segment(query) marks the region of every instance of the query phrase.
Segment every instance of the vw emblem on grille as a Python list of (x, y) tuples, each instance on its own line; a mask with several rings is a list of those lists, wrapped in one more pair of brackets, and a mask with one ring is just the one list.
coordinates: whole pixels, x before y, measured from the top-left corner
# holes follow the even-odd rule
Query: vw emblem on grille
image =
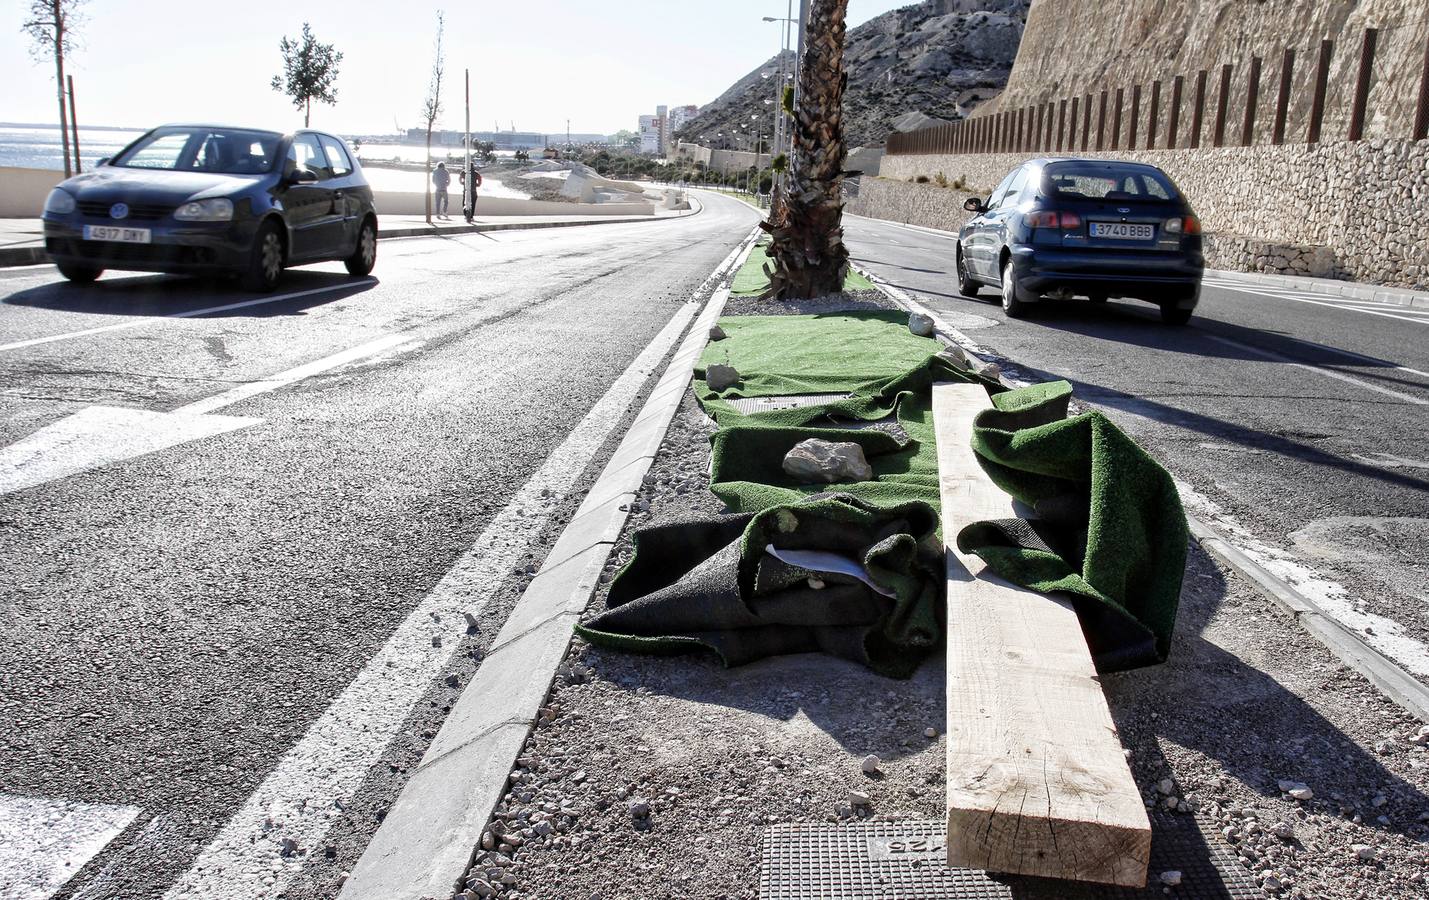
[(130, 211), (127, 204), (120, 202), (111, 206), (109, 213), (112, 219), (121, 220), (127, 218)]
[(1118, 213), (1126, 214), (1130, 212), (1130, 208), (1118, 208)]

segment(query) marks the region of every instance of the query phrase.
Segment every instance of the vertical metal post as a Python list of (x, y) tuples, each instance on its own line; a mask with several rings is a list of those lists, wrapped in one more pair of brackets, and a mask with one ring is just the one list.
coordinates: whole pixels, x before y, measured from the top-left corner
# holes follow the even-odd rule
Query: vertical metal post
[(77, 124), (77, 108), (72, 75), (65, 75), (68, 87), (70, 126), (73, 138), (74, 171), (77, 175), (83, 171), (82, 167), (80, 147)]
[(1283, 54), (1272, 135), (1272, 144), (1279, 145), (1284, 143), (1286, 124), (1288, 113), (1289, 100), (1293, 79), (1295, 53), (1294, 49), (1286, 49)]
[(1013, 140), (1013, 147), (1015, 152), (1021, 152), (1023, 148), (1024, 126), (1024, 109), (1020, 108), (1016, 111)]
[(1064, 98), (1058, 101), (1058, 110), (1057, 114), (1055, 146), (1057, 152), (1062, 152), (1064, 145), (1064, 132), (1066, 120), (1066, 106), (1067, 102)]
[(1074, 151), (1076, 147), (1077, 127), (1079, 97), (1073, 97), (1070, 101), (1070, 107), (1068, 119), (1068, 134), (1067, 147), (1068, 151)]
[(1178, 134), (1180, 114), (1184, 84), (1184, 76), (1178, 75), (1173, 78), (1172, 92), (1167, 144), (1168, 149), (1177, 149)]
[(1314, 144), (1319, 142), (1324, 111), (1328, 79), (1334, 45), (1334, 40), (1322, 40), (1316, 71), (1307, 135), (1307, 143)]
[(1123, 102), (1123, 88), (1116, 89), (1115, 102), (1111, 138), (1111, 150), (1118, 150), (1120, 145), (1121, 118), (1121, 114)]
[(1104, 89), (1100, 92), (1099, 111), (1098, 115), (1096, 148), (1098, 151), (1103, 150), (1108, 96), (1108, 91)]
[(1138, 83), (1132, 87), (1132, 101), (1129, 125), (1129, 134), (1126, 149), (1134, 151), (1136, 147), (1138, 132), (1141, 92), (1141, 87)]
[(1224, 135), (1229, 96), (1231, 76), (1233, 68), (1232, 64), (1226, 64), (1221, 67), (1221, 72), (1213, 132), (1213, 147), (1221, 147), (1224, 143)]
[(1084, 152), (1088, 150), (1091, 118), (1092, 95), (1088, 93), (1084, 95), (1083, 104), (1083, 115), (1081, 149)]
[(1208, 70), (1203, 69), (1198, 71), (1196, 82), (1193, 111), (1192, 130), (1190, 145), (1192, 149), (1200, 147)]
[(1055, 126), (1055, 119), (1056, 105), (1055, 101), (1049, 100), (1046, 105), (1047, 109), (1046, 125), (1047, 127), (1043, 145), (1044, 150), (1050, 152), (1053, 148), (1053, 130)]
[(1412, 138), (1417, 141), (1429, 137), (1429, 38), (1426, 37), (1423, 67), (1412, 133)]
[(1157, 80), (1152, 82), (1149, 109), (1149, 116), (1146, 149), (1155, 149), (1159, 124), (1160, 90), (1161, 82)]
[(1348, 135), (1348, 140), (1357, 141), (1362, 139), (1372, 72), (1373, 61), (1377, 40), (1377, 29), (1367, 27), (1364, 31)]
[(1253, 141), (1255, 120), (1258, 103), (1258, 97), (1262, 59), (1258, 56), (1252, 56), (1248, 75), (1245, 113), (1242, 128), (1240, 146), (1250, 146)]

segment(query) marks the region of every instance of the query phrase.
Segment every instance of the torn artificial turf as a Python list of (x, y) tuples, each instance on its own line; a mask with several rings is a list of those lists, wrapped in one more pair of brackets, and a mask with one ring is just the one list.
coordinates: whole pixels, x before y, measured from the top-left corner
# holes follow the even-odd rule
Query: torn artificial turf
[[(647, 652), (677, 652), (697, 646), (712, 648), (730, 665), (776, 653), (818, 649), (857, 660), (886, 675), (905, 678), (942, 638), (944, 575), (936, 512), (940, 505), (931, 388), (936, 381), (979, 381), (936, 352), (940, 345), (908, 333), (905, 313), (867, 312), (816, 316), (733, 317), (720, 322), (729, 337), (708, 347), (696, 372), (695, 394), (720, 426), (713, 439), (711, 489), (733, 512), (716, 525), (693, 523), (637, 532), (635, 555), (614, 581), (607, 601), (611, 609), (577, 630), (594, 643)], [(1188, 539), (1185, 517), (1169, 474), (1097, 411), (1067, 418), (1070, 385), (1053, 382), (1010, 391), (985, 380), (993, 406), (975, 419), (973, 446), (993, 482), (1037, 512), (1035, 518), (973, 523), (956, 536), (960, 548), (978, 555), (999, 575), (1035, 590), (1071, 596), (1099, 671), (1114, 671), (1163, 661), (1169, 651)], [(873, 480), (829, 486), (797, 483), (781, 470), (785, 452), (808, 437), (858, 442), (874, 472)], [(774, 564), (765, 549), (770, 546), (831, 550), (861, 566), (869, 581)], [(806, 393), (849, 394), (824, 405), (742, 414), (727, 401), (735, 397)], [(699, 381), (705, 364), (730, 361), (742, 380), (721, 394)], [(892, 417), (906, 437), (858, 425)], [(825, 584), (822, 590), (809, 589), (809, 577)]]

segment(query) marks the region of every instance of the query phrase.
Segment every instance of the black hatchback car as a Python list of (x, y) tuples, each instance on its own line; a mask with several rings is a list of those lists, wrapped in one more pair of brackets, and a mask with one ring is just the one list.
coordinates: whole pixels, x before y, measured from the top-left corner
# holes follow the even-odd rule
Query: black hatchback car
[(66, 180), (50, 192), (43, 213), (46, 249), (66, 279), (91, 283), (105, 268), (178, 273), (238, 275), (248, 290), (272, 291), (286, 265), (341, 259), (353, 275), (367, 275), (376, 263), (377, 223), (372, 190), (342, 139), (310, 129), (287, 135), (272, 131), (204, 125), (166, 125), (150, 131), (92, 171)]
[(1204, 265), (1200, 221), (1170, 178), (1154, 165), (1098, 159), (1036, 159), (1025, 163), (1006, 176), (986, 201), (970, 197), (964, 208), (977, 214), (959, 232), (956, 261), (961, 293), (972, 298), (983, 285), (1000, 289), (1003, 308), (1010, 318), (1024, 315), (1029, 305), (1045, 298), (1066, 299), (1078, 294), (1098, 303), (1111, 298), (1130, 298), (1158, 304), (1164, 322), (1185, 325), (1198, 302)]

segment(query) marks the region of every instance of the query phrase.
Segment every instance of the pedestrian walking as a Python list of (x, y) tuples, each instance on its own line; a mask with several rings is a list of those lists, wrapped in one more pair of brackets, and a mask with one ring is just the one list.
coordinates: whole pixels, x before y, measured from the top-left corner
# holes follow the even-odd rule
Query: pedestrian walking
[(464, 171), (460, 173), (461, 183), (463, 187), (463, 214), (468, 224), (472, 223), (474, 219), (477, 196), (477, 189), (483, 184), (483, 176), (469, 162)]
[(431, 176), (435, 190), (435, 210), (437, 218), (447, 218), (448, 202), (448, 193), (451, 177), (444, 162), (440, 162)]

